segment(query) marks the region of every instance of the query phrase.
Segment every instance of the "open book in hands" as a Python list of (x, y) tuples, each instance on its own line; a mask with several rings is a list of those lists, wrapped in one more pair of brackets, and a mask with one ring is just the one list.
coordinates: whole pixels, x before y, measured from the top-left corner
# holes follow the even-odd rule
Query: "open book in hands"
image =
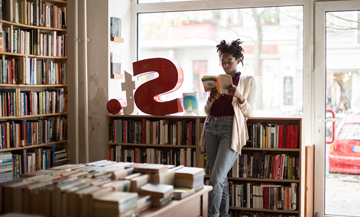
[(232, 78), (230, 75), (226, 74), (221, 74), (217, 76), (212, 76), (206, 75), (202, 77), (202, 81), (204, 88), (205, 92), (209, 92), (215, 88), (217, 89), (220, 94), (228, 94), (228, 87), (233, 83)]

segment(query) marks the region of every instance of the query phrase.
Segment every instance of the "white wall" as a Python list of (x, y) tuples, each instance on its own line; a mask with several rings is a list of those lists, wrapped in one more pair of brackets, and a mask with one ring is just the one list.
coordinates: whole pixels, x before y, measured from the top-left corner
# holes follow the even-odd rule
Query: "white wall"
[[(108, 59), (110, 60), (110, 51), (111, 52), (117, 53), (121, 55), (122, 71), (126, 70), (132, 74), (132, 68), (130, 56), (130, 44), (136, 42), (130, 38), (131, 28), (130, 30), (131, 10), (131, 0), (109, 0), (109, 13), (108, 26), (110, 26), (110, 17), (116, 17), (121, 18), (121, 37), (124, 38), (124, 43), (120, 43), (109, 41), (109, 46)], [(126, 99), (125, 94), (121, 89), (121, 85), (124, 81), (124, 79), (109, 79), (108, 94), (108, 99), (121, 98)], [(110, 69), (110, 61), (108, 63)]]
[[(75, 142), (76, 144), (76, 135), (79, 139), (79, 163), (86, 162), (86, 152), (85, 137), (88, 133), (89, 161), (94, 161), (107, 158), (107, 123), (106, 116), (108, 113), (106, 107), (109, 97), (108, 93), (117, 91), (110, 91), (111, 87), (119, 88), (122, 80), (110, 81), (110, 51), (119, 51), (122, 55), (124, 64), (124, 68), (129, 68), (129, 62), (130, 50), (129, 46), (130, 40), (130, 24), (131, 0), (108, 0), (104, 1), (90, 0), (85, 0), (87, 5), (87, 37), (89, 40), (87, 43), (87, 73), (88, 89), (85, 88), (85, 67), (84, 62), (85, 58), (84, 47), (85, 43), (84, 24), (84, 0), (79, 0), (79, 40), (79, 53), (78, 57), (79, 69), (78, 73), (79, 77), (78, 85), (79, 91), (78, 104), (79, 120), (79, 135), (75, 134), (75, 91), (76, 85), (74, 79), (75, 68), (74, 61), (74, 24), (75, 18), (74, 1), (69, 1), (68, 7), (69, 7), (68, 15), (69, 25), (68, 29), (69, 39), (69, 105), (69, 123), (70, 157), (71, 163), (75, 163), (76, 155)], [(122, 35), (125, 39), (125, 43), (121, 44), (110, 42), (110, 16), (115, 16), (122, 19)], [(88, 132), (85, 132), (85, 113), (86, 107), (88, 110)], [(88, 94), (88, 107), (85, 103), (86, 91)]]

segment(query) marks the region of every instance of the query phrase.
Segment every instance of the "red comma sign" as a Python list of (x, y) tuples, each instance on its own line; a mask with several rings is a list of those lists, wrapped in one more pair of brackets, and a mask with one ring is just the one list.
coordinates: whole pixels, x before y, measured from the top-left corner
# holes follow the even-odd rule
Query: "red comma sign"
[(138, 87), (135, 92), (134, 97), (135, 102), (138, 108), (143, 112), (147, 114), (156, 115), (164, 115), (176, 113), (183, 112), (183, 108), (181, 105), (181, 99), (179, 98), (169, 101), (162, 102), (160, 99), (160, 96), (173, 92), (180, 88), (183, 82), (184, 78), (183, 71), (180, 65), (168, 59), (162, 58), (154, 58), (150, 59), (147, 59), (135, 62), (133, 62), (133, 66), (134, 76), (140, 75), (144, 75), (155, 72), (159, 73), (159, 77), (153, 80), (147, 82)]

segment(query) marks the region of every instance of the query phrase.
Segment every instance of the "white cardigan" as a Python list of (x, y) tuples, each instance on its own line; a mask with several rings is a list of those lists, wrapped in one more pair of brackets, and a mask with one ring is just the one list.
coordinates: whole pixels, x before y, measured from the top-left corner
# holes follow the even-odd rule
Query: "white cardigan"
[[(255, 99), (256, 91), (256, 78), (252, 75), (248, 75), (240, 74), (240, 80), (237, 86), (237, 90), (242, 94), (245, 99), (245, 102), (241, 104), (238, 101), (236, 97), (233, 97), (232, 104), (234, 111), (234, 119), (233, 123), (232, 136), (231, 149), (237, 152), (241, 155), (241, 149), (246, 143), (249, 137), (248, 136), (247, 123), (246, 125), (247, 118), (251, 116), (254, 108)], [(209, 116), (211, 109), (213, 103), (208, 100), (205, 106), (205, 112), (207, 115), (206, 119), (204, 123), (205, 124)], [(201, 135), (200, 139), (200, 143), (202, 150), (206, 150), (204, 148), (205, 143), (204, 139), (205, 135), (205, 126), (204, 126)]]

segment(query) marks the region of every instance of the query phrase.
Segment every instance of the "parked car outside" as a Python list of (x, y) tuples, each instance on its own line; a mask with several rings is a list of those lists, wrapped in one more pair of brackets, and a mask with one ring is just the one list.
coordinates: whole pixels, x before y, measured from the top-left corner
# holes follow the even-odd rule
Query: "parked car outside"
[(360, 114), (351, 114), (342, 119), (336, 128), (335, 139), (333, 143), (330, 147), (329, 158), (329, 172), (342, 173), (360, 174)]

